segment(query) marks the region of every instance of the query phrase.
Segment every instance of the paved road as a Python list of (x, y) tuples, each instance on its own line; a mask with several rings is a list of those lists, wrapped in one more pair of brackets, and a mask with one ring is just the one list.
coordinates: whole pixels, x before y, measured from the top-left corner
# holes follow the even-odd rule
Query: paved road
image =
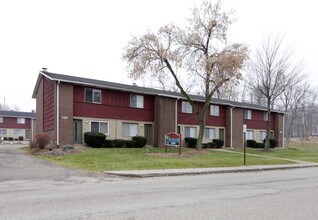
[(123, 219), (127, 220), (142, 219), (289, 219), (317, 219), (318, 213), (318, 168), (308, 168), (279, 171), (271, 171), (251, 173), (221, 174), (190, 176), (162, 177), (138, 179), (118, 178), (101, 175), (95, 175), (83, 172), (74, 171), (59, 167), (19, 154), (17, 150), (0, 145), (0, 219)]

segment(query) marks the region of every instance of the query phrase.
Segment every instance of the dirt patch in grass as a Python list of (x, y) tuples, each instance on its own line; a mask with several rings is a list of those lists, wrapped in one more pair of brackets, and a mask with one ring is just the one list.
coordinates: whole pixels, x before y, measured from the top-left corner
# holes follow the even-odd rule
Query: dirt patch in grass
[(63, 151), (63, 147), (61, 148), (47, 148), (41, 149), (33, 148), (35, 149), (30, 149), (29, 153), (36, 156), (40, 155), (53, 156), (61, 156), (69, 154), (80, 153), (81, 153), (88, 147), (80, 146), (75, 146), (74, 149), (64, 149)]
[(161, 152), (149, 153), (144, 154), (150, 156), (163, 157), (169, 158), (172, 157), (184, 157), (189, 158), (195, 155), (208, 155), (212, 152), (208, 150), (197, 150), (193, 149), (185, 152), (183, 152), (180, 156), (179, 153), (163, 153)]

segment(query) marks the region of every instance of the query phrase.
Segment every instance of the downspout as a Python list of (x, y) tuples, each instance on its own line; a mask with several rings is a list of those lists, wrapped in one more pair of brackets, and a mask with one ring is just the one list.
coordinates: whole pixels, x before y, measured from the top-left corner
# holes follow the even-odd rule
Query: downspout
[(59, 133), (60, 131), (59, 126), (60, 128), (60, 124), (59, 117), (60, 119), (59, 104), (59, 99), (60, 101), (59, 93), (60, 93), (59, 89), (60, 81), (58, 81), (57, 84), (57, 119), (56, 117), (57, 121), (57, 125), (56, 132), (57, 130), (56, 139), (56, 144), (58, 149), (59, 147), (60, 141), (60, 137)]
[(175, 106), (175, 133), (177, 133), (178, 121), (178, 100), (181, 98), (177, 98)]
[(285, 114), (283, 114), (283, 123), (282, 132), (283, 144), (283, 148), (287, 147), (285, 145)]
[(230, 126), (230, 132), (231, 130), (230, 137), (230, 148), (233, 148), (233, 108), (235, 108), (235, 106), (231, 106), (231, 109), (230, 113), (231, 111)]

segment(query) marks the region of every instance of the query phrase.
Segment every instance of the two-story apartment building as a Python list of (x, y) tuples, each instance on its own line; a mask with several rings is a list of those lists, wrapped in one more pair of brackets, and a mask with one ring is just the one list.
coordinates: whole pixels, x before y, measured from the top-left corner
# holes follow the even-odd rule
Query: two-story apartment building
[(34, 136), (35, 124), (35, 118), (36, 114), (33, 112), (29, 112), (7, 111), (0, 111), (0, 138), (9, 140), (9, 138), (18, 139), (21, 137), (25, 140), (32, 140), (33, 134)]
[[(180, 93), (160, 90), (132, 85), (128, 85), (98, 80), (53, 73), (43, 70), (39, 73), (32, 97), (36, 99), (36, 133), (48, 133), (56, 145), (83, 144), (83, 134), (88, 131), (98, 131), (106, 134), (108, 139), (129, 139), (133, 136), (138, 135), (145, 136), (148, 140), (148, 144), (157, 147), (164, 147), (164, 135), (172, 131), (181, 133), (183, 137), (197, 137), (199, 128), (198, 120), (189, 103), (184, 99)], [(211, 99), (210, 113), (207, 117), (205, 131), (204, 142), (209, 142), (213, 139), (224, 139), (226, 147), (243, 147), (243, 125), (247, 126), (247, 139), (254, 139), (260, 142), (264, 139), (266, 127), (266, 108), (250, 104), (217, 99)], [(271, 115), (271, 127), (273, 137), (278, 140), (279, 147), (283, 145), (283, 112), (273, 111)], [(192, 97), (200, 106), (204, 101), (204, 97), (193, 95)]]

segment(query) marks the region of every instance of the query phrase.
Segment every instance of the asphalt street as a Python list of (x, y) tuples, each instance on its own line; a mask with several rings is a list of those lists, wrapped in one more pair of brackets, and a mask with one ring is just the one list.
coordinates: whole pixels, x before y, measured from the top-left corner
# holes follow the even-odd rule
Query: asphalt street
[(8, 146), (0, 145), (0, 219), (124, 219), (128, 220), (141, 219), (289, 219), (317, 219), (318, 213), (318, 168), (309, 168), (256, 172), (179, 176), (143, 178), (122, 178), (67, 169), (44, 162), (37, 159), (20, 153), (16, 146)]

